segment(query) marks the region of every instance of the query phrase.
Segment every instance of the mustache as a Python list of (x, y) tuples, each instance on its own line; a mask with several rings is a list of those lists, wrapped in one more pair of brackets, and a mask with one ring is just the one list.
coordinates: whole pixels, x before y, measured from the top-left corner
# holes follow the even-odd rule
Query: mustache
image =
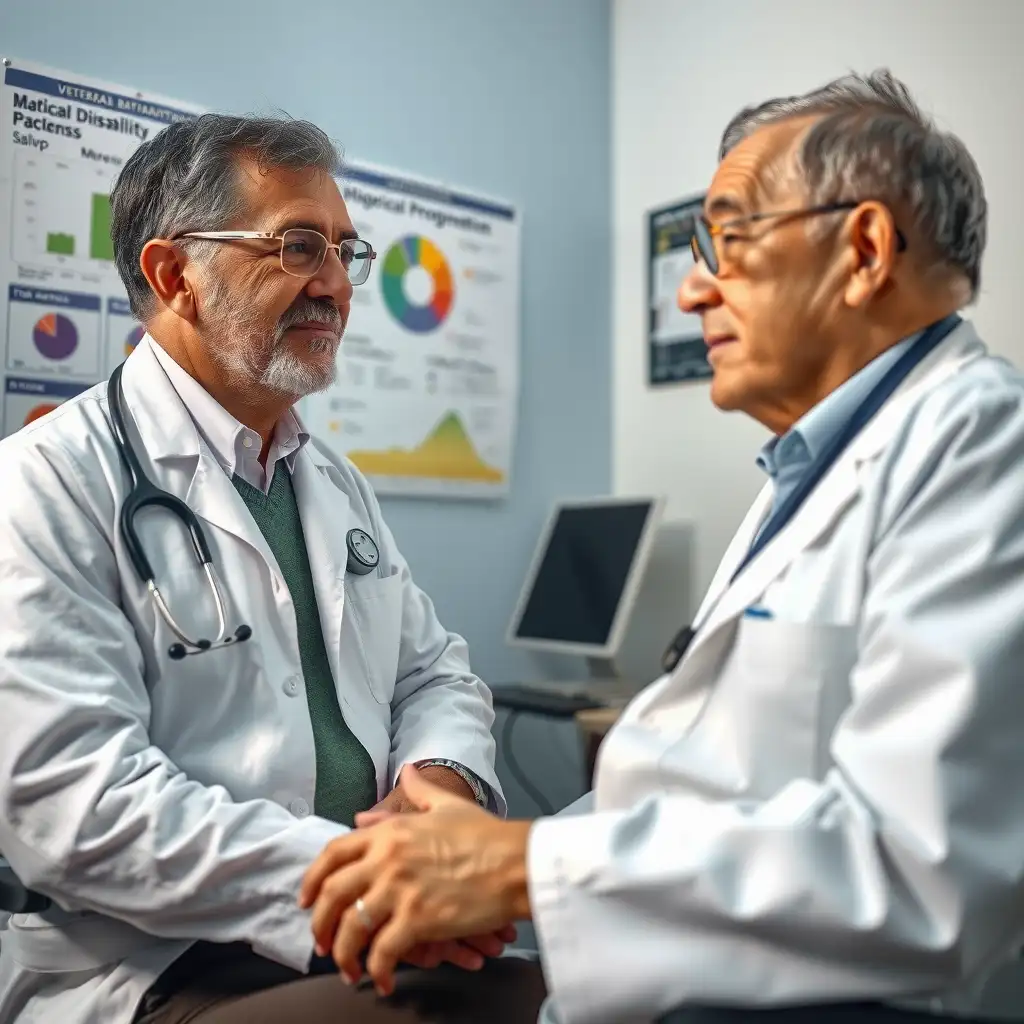
[(340, 333), (342, 326), (342, 318), (340, 312), (334, 302), (329, 299), (313, 299), (306, 297), (301, 297), (281, 316), (278, 327), (281, 332), (299, 323), (313, 323), (322, 324), (334, 328)]

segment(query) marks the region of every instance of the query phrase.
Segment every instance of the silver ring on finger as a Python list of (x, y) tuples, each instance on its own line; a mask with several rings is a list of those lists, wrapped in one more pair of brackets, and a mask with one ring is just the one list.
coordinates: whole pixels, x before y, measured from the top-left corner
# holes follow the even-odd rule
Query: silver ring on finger
[(373, 932), (373, 920), (366, 907), (364, 899), (360, 897), (355, 901), (354, 906), (359, 921), (368, 932)]

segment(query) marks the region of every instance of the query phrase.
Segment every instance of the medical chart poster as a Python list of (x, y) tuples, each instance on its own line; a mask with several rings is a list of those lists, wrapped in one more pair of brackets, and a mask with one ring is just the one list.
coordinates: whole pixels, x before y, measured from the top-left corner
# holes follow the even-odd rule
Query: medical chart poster
[(302, 411), (313, 433), (363, 471), (380, 494), (458, 498), (497, 498), (508, 492), (519, 387), (520, 321), (520, 214), (511, 204), (364, 164), (345, 164), (338, 179), (358, 234), (371, 243), (377, 254), (368, 281), (354, 289), (350, 315), (339, 356), (337, 382), (328, 392), (305, 399)]
[(0, 66), (0, 296), (6, 305), (0, 316), (0, 423), (4, 437), (107, 376), (143, 336), (141, 327), (133, 318), (114, 264), (110, 233), (110, 188), (131, 152), (170, 123), (197, 115), (198, 107), (6, 57)]
[(713, 375), (708, 361), (699, 316), (682, 312), (678, 307), (677, 296), (679, 285), (693, 266), (691, 246), (694, 217), (701, 212), (704, 196), (698, 195), (651, 211), (648, 216), (648, 383), (655, 386), (708, 379)]

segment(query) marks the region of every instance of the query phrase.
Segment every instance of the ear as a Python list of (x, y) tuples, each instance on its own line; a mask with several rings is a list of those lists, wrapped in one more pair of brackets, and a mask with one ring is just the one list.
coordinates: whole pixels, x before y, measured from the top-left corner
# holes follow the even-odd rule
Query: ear
[(187, 258), (181, 249), (170, 240), (154, 239), (146, 243), (140, 256), (140, 267), (151, 288), (161, 304), (180, 317), (190, 322), (195, 322), (197, 307), (192, 283), (186, 272)]
[(899, 246), (899, 236), (892, 213), (881, 203), (870, 200), (857, 207), (849, 216), (846, 223), (847, 244), (853, 256), (853, 272), (847, 284), (844, 297), (848, 307), (860, 307), (881, 291), (892, 277)]

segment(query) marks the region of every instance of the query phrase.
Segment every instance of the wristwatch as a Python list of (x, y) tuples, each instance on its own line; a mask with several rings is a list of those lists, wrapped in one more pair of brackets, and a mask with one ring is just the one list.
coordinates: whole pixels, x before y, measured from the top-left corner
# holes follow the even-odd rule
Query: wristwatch
[(474, 798), (478, 805), (486, 809), (489, 805), (489, 800), (487, 792), (483, 784), (474, 774), (457, 762), (445, 759), (428, 759), (423, 761), (416, 762), (416, 767), (421, 768), (429, 766), (443, 766), (453, 771), (460, 776), (472, 790)]

